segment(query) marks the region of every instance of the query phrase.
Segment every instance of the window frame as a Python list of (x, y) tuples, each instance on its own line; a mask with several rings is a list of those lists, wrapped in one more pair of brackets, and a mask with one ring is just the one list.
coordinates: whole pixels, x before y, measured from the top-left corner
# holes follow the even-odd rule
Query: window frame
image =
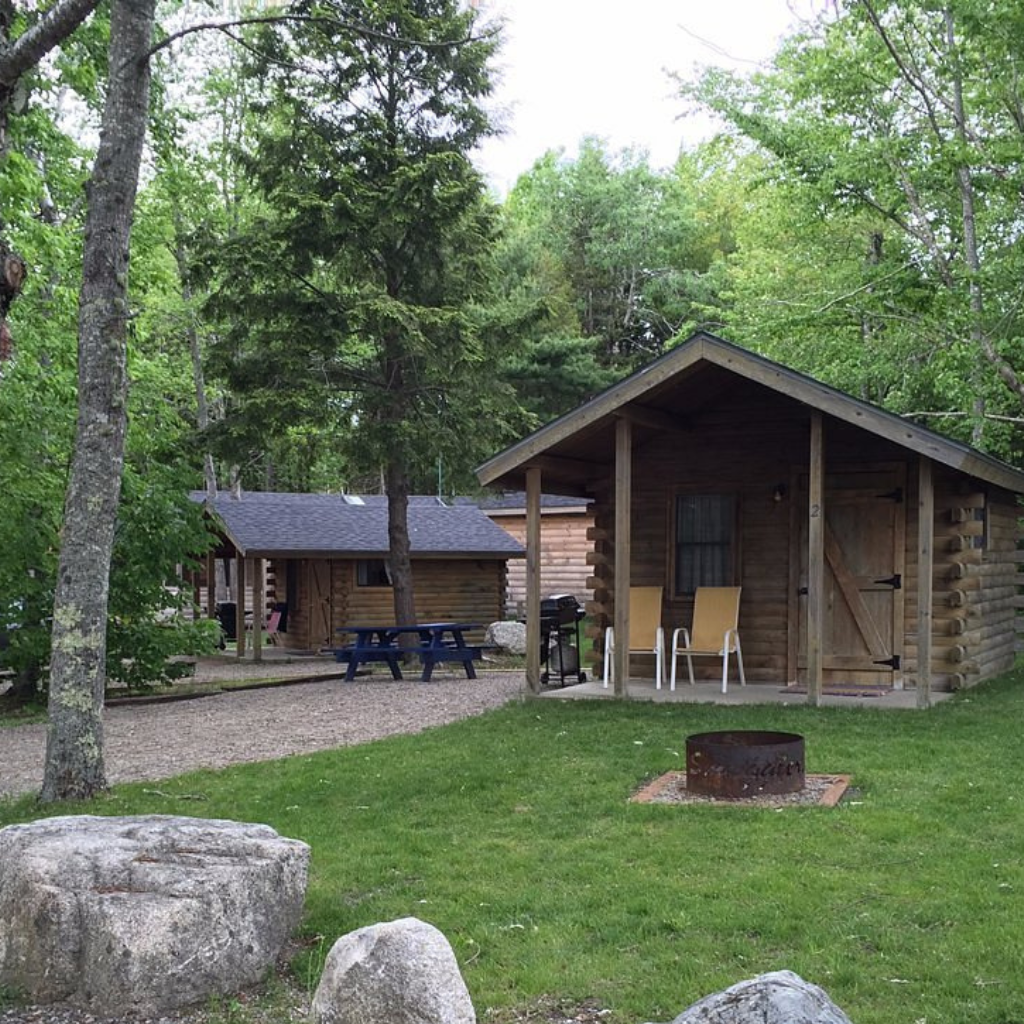
[[(671, 495), (669, 512), (670, 536), (670, 560), (671, 594), (673, 599), (680, 600), (692, 599), (698, 587), (705, 586), (736, 586), (739, 551), (739, 525), (740, 503), (739, 495), (733, 491), (707, 492), (703, 491), (677, 491)], [(693, 499), (718, 499), (729, 504), (727, 520), (729, 525), (728, 550), (726, 560), (726, 578), (714, 581), (698, 579), (692, 591), (683, 588), (683, 548), (719, 546), (724, 542), (683, 542), (680, 537), (680, 502)]]
[(356, 560), (355, 569), (355, 584), (357, 588), (368, 589), (393, 589), (393, 584), (389, 567), (386, 559), (380, 558), (365, 558)]

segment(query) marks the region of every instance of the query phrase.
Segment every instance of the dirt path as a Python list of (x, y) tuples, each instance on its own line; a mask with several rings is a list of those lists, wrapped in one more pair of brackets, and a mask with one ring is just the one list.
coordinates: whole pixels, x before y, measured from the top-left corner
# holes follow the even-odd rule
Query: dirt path
[[(433, 682), (396, 681), (379, 674), (350, 683), (339, 680), (318, 681), (273, 688), (242, 691), (168, 703), (107, 707), (104, 720), (107, 779), (112, 783), (165, 778), (200, 768), (215, 768), (352, 745), (399, 733), (412, 733), (474, 715), (514, 700), (523, 690), (523, 672), (484, 672), (475, 681), (456, 674), (435, 675)], [(41, 724), (0, 729), (0, 797), (37, 792), (41, 788), (46, 727)], [(269, 670), (239, 666), (250, 674), (281, 675), (310, 672), (309, 666)], [(322, 672), (337, 669), (331, 663), (316, 670)]]

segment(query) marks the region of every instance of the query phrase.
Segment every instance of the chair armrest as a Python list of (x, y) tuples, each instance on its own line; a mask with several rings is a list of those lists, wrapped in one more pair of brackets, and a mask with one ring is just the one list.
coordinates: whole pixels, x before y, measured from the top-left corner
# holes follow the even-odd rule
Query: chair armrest
[(690, 647), (690, 638), (688, 630), (686, 627), (679, 627), (674, 630), (672, 636), (672, 648), (674, 652), (685, 649), (678, 646), (678, 639), (681, 633), (684, 637), (686, 649)]

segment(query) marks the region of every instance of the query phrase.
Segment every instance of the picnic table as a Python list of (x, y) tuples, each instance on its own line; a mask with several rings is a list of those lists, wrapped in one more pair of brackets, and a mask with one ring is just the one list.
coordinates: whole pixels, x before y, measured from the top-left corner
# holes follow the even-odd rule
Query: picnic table
[[(419, 656), (423, 664), (421, 681), (430, 682), (435, 664), (446, 662), (461, 662), (469, 679), (477, 678), (473, 662), (482, 658), (482, 646), (467, 644), (465, 637), (466, 632), (480, 628), (480, 623), (441, 622), (404, 625), (355, 625), (339, 627), (336, 632), (353, 635), (352, 642), (333, 651), (338, 662), (347, 662), (345, 681), (352, 681), (360, 664), (374, 662), (386, 662), (394, 679), (402, 680), (401, 661), (406, 653), (411, 652)], [(405, 648), (399, 644), (402, 634), (415, 634), (418, 638), (417, 645)]]

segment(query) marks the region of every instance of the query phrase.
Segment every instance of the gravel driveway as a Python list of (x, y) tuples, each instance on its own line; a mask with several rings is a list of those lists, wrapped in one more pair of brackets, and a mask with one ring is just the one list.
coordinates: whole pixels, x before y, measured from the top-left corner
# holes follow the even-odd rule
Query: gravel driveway
[[(460, 673), (436, 673), (430, 684), (411, 680), (395, 681), (385, 672), (347, 683), (339, 679), (298, 683), (281, 687), (230, 692), (181, 701), (107, 707), (104, 716), (106, 770), (109, 783), (162, 779), (200, 768), (215, 768), (352, 745), (399, 733), (413, 733), (497, 708), (524, 692), (523, 672), (484, 671), (473, 681)], [(41, 789), (46, 727), (41, 724), (0, 729), (0, 797), (37, 792)], [(279, 677), (337, 672), (334, 662), (273, 664), (215, 664), (199, 667), (195, 678), (223, 678), (224, 673)]]

